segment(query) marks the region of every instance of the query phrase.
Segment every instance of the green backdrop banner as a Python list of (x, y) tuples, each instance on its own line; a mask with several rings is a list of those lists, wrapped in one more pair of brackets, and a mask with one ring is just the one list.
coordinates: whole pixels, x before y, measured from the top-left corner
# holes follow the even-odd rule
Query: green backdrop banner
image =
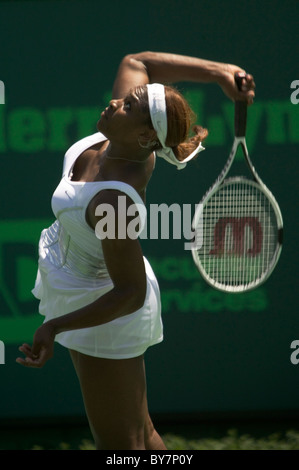
[[(67, 352), (57, 345), (54, 358), (40, 371), (24, 369), (15, 363), (19, 343), (31, 341), (35, 329), (43, 320), (37, 313), (38, 305), (31, 293), (37, 269), (37, 244), (41, 230), (54, 220), (50, 204), (51, 196), (60, 178), (64, 153), (74, 141), (96, 131), (95, 125), (100, 113), (109, 102), (113, 80), (120, 60), (127, 53), (148, 50), (172, 52), (237, 64), (254, 74), (257, 86), (255, 104), (249, 109), (247, 133), (248, 148), (257, 171), (278, 200), (284, 217), (285, 239), (281, 259), (270, 279), (260, 288), (244, 294), (227, 294), (214, 290), (203, 281), (193, 264), (191, 252), (184, 249), (184, 240), (142, 239), (145, 256), (150, 260), (160, 283), (165, 333), (165, 341), (146, 353), (150, 410), (156, 413), (214, 413), (298, 411), (299, 361), (299, 336), (297, 295), (298, 237), (297, 186), (299, 130), (299, 94), (297, 1), (246, 2), (194, 1), (105, 2), (87, 1), (0, 2), (0, 160), (1, 164), (0, 215), (0, 419), (8, 418), (80, 416), (84, 413), (78, 385)], [(147, 204), (191, 204), (194, 208), (221, 170), (227, 158), (233, 138), (233, 105), (216, 85), (181, 83), (177, 86), (189, 100), (201, 124), (209, 129), (205, 152), (182, 172), (159, 160), (147, 192)], [(242, 162), (236, 161), (236, 171), (242, 168)]]

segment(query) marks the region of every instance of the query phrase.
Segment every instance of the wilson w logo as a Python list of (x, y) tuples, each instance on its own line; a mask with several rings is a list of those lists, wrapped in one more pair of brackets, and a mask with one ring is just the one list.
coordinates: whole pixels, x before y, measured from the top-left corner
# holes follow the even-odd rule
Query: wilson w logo
[(211, 249), (209, 254), (216, 255), (230, 254), (235, 255), (242, 256), (245, 254), (249, 255), (253, 257), (257, 255), (261, 252), (263, 236), (262, 227), (257, 217), (244, 217), (240, 218), (230, 217), (224, 217), (218, 219), (214, 229), (214, 247)]

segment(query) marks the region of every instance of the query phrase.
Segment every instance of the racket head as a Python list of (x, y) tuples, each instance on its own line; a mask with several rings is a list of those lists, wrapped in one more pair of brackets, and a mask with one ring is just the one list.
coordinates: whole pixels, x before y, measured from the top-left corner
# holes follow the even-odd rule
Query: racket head
[(254, 289), (263, 283), (271, 274), (280, 256), (282, 245), (283, 222), (279, 207), (274, 197), (265, 185), (261, 185), (257, 182), (239, 176), (226, 179), (217, 187), (210, 191), (197, 207), (193, 220), (193, 228), (195, 239), (192, 249), (192, 254), (194, 262), (202, 276), (212, 287), (225, 292), (238, 293)]

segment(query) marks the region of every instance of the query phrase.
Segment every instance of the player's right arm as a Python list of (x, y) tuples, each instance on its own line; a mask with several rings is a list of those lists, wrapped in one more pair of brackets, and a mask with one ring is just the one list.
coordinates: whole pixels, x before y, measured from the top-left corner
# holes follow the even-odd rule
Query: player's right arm
[(136, 86), (154, 82), (163, 83), (173, 83), (183, 81), (206, 83), (215, 83), (219, 85), (227, 96), (232, 100), (243, 99), (251, 103), (254, 97), (254, 90), (255, 86), (253, 77), (247, 74), (243, 82), (243, 88), (239, 91), (235, 83), (234, 77), (236, 72), (245, 72), (243, 69), (235, 65), (182, 55), (168, 53), (154, 52), (147, 51), (134, 54), (129, 54), (124, 57), (121, 62), (117, 73), (113, 88), (113, 98), (120, 98), (126, 96), (130, 89)]

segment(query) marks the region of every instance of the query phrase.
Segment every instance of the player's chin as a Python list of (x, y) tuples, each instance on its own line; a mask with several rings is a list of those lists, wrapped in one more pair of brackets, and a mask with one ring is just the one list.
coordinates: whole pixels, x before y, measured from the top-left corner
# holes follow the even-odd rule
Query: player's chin
[(107, 134), (109, 134), (108, 130), (105, 125), (104, 126), (101, 118), (97, 123), (96, 127), (98, 131), (102, 133), (107, 139), (109, 139), (109, 135)]
[(106, 136), (107, 129), (106, 128), (105, 123), (103, 123), (103, 118), (102, 118), (97, 122), (96, 126), (97, 130), (102, 133), (102, 134)]

